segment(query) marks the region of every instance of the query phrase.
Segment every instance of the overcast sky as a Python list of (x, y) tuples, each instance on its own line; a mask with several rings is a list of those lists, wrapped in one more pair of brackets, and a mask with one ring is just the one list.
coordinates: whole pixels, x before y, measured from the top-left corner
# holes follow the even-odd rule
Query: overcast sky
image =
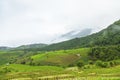
[(78, 29), (91, 28), (95, 30), (100, 30), (107, 27), (110, 24), (119, 19), (120, 19), (120, 0), (0, 0), (0, 46), (18, 46), (23, 44), (40, 43), (50, 43), (51, 40), (58, 35), (60, 35), (75, 29)]

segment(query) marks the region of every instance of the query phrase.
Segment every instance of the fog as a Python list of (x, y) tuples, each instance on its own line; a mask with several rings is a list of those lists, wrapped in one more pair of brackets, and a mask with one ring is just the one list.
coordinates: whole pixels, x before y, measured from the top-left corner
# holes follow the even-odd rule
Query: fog
[(89, 28), (93, 30), (93, 32), (96, 32), (101, 30), (105, 28), (112, 23), (117, 20), (120, 19), (120, 0), (0, 0), (0, 46), (12, 46), (12, 47), (21, 45), (25, 44), (42, 43), (51, 43), (51, 40), (57, 36), (61, 35), (70, 31), (78, 29), (80, 30), (84, 29)]

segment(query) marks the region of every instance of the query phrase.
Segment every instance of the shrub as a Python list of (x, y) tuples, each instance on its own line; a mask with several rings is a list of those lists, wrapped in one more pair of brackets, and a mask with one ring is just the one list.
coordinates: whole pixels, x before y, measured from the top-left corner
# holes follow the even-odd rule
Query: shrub
[(82, 68), (86, 69), (90, 69), (92, 67), (89, 65), (84, 65), (84, 67)]
[(79, 67), (83, 67), (84, 66), (84, 62), (80, 61), (77, 63), (78, 68)]
[(74, 67), (76, 65), (74, 64), (69, 64), (68, 67)]
[(96, 63), (96, 66), (102, 66), (102, 61), (96, 61), (95, 65)]
[(96, 61), (96, 66), (98, 66), (104, 68), (110, 67), (110, 64), (108, 62)]
[(89, 61), (89, 64), (93, 65), (94, 63), (94, 61)]
[(115, 64), (113, 61), (110, 61), (109, 63), (112, 68)]

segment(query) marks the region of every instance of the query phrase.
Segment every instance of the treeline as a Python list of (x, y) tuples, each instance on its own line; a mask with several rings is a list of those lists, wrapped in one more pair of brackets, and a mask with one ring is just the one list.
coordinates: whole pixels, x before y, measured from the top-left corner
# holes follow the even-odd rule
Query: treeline
[(120, 45), (116, 46), (112, 46), (102, 47), (97, 47), (91, 48), (91, 50), (88, 54), (90, 60), (95, 61), (99, 60), (104, 61), (110, 61), (120, 59)]
[(116, 60), (105, 62), (99, 60), (95, 62), (95, 65), (99, 67), (105, 68), (112, 67), (119, 65), (120, 65), (120, 60)]

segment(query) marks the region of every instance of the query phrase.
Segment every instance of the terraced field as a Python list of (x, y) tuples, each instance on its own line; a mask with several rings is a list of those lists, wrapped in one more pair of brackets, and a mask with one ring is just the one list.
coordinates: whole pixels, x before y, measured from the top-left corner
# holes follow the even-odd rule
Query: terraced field
[(76, 67), (70, 68), (64, 68), (52, 66), (34, 66), (24, 65), (16, 64), (12, 64), (6, 67), (7, 66), (1, 66), (0, 69), (4, 70), (3, 69), (3, 68), (9, 70), (7, 74), (4, 74), (0, 75), (0, 79), (3, 80), (120, 80), (120, 66), (116, 66), (111, 68), (98, 68), (84, 69), (80, 68), (82, 69), (76, 69)]
[(66, 66), (70, 64), (74, 63), (79, 60), (83, 60), (85, 62), (89, 61), (87, 60), (88, 58), (87, 57), (87, 53), (88, 53), (90, 49), (88, 48), (82, 48), (80, 49), (65, 50), (53, 51), (49, 52), (41, 53), (37, 55), (32, 56), (31, 58), (32, 58), (34, 63), (37, 63), (41, 65), (61, 65)]

